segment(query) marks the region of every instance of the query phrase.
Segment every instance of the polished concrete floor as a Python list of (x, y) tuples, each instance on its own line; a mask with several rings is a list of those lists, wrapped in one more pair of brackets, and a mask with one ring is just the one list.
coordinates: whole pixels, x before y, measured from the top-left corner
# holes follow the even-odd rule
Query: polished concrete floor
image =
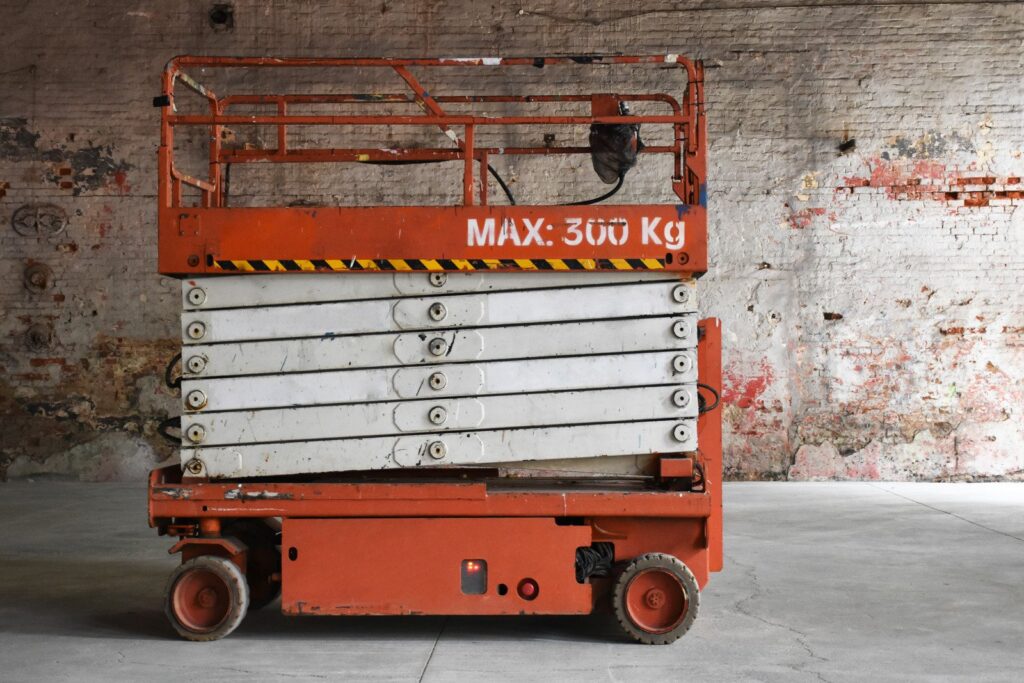
[(672, 646), (654, 647), (626, 643), (608, 623), (593, 618), (285, 618), (272, 607), (250, 615), (238, 630), (224, 641), (202, 644), (176, 641), (160, 610), (163, 584), (175, 561), (164, 553), (169, 544), (146, 527), (144, 485), (110, 485), (51, 482), (0, 483), (0, 681), (309, 680), (495, 681), (500, 680), (587, 681), (738, 680), (761, 681), (963, 680), (1024, 681), (1024, 484), (749, 483), (726, 487), (726, 571), (714, 576), (702, 599), (701, 614), (689, 634)]

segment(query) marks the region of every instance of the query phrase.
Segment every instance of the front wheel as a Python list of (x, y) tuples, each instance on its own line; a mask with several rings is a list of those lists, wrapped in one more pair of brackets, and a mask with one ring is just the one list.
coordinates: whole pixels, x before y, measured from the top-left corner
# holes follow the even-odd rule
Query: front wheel
[(210, 641), (222, 638), (235, 630), (246, 614), (249, 603), (249, 591), (246, 579), (241, 570), (230, 560), (214, 556), (201, 556), (183, 563), (173, 571), (169, 579), (165, 595), (165, 613), (173, 627), (182, 638), (194, 641)]
[(649, 644), (668, 644), (675, 641), (688, 631), (696, 618), (699, 607), (699, 587), (691, 571), (675, 557), (662, 553), (649, 553), (638, 557), (631, 561), (617, 577), (612, 595), (614, 612), (618, 621), (625, 632), (638, 642)]

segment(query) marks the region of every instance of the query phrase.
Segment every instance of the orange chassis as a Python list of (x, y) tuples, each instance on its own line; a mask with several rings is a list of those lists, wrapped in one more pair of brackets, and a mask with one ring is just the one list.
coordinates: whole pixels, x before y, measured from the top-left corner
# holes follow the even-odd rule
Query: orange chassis
[[(159, 271), (172, 276), (259, 271), (518, 270), (664, 270), (699, 276), (707, 267), (703, 74), (701, 63), (672, 55), (647, 57), (581, 57), (454, 60), (177, 58), (168, 64), (163, 81), (159, 187)], [(614, 588), (610, 578), (579, 580), (573, 566), (578, 550), (600, 544), (611, 547), (616, 565), (657, 553), (682, 562), (701, 588), (722, 565), (721, 411), (711, 409), (698, 417), (699, 453), (662, 455), (657, 474), (644, 481), (607, 479), (568, 481), (499, 478), (486, 470), (435, 470), (397, 478), (339, 475), (332, 479), (216, 481), (187, 477), (176, 465), (151, 472), (147, 505), (150, 525), (179, 539), (170, 552), (181, 552), (183, 563), (204, 558), (230, 563), (249, 582), (253, 607), (280, 594), (285, 614), (352, 615), (439, 614), (587, 614), (599, 609)], [(580, 126), (595, 123), (637, 123), (670, 127), (672, 142), (645, 148), (643, 154), (669, 154), (674, 158), (671, 186), (679, 202), (670, 205), (490, 206), (486, 165), (496, 155), (586, 154), (590, 148), (546, 146), (497, 148), (474, 146), (474, 130), (486, 126)], [(228, 206), (227, 169), (236, 162), (302, 163), (395, 161), (456, 161), (464, 166), (462, 206), (236, 208)], [(597, 64), (683, 68), (688, 85), (680, 101), (665, 95), (433, 96), (410, 70), (453, 67), (578, 68)], [(366, 95), (254, 95), (219, 97), (188, 74), (185, 69), (280, 68), (378, 68), (398, 75), (410, 92)], [(520, 221), (543, 216), (549, 232), (560, 235), (569, 216), (589, 222), (624, 219), (639, 224), (642, 215), (677, 221), (681, 245), (670, 249), (658, 241), (572, 245), (556, 239), (530, 245), (466, 244), (466, 218)], [(360, 126), (364, 125), (428, 125), (444, 131), (450, 146), (433, 149), (289, 149), (288, 126)], [(186, 620), (179, 633), (196, 641), (214, 638), (220, 621), (242, 615), (220, 613), (217, 604), (233, 595), (219, 564), (171, 577), (167, 610)], [(621, 600), (629, 614), (652, 613), (637, 640), (652, 642), (672, 628), (682, 600), (660, 573), (643, 570)], [(591, 107), (586, 115), (490, 116), (445, 113), (444, 104), (481, 102), (578, 104)], [(209, 129), (209, 176), (203, 180), (180, 172), (174, 164), (174, 129), (195, 125)], [(699, 322), (698, 373), (702, 384), (721, 387), (721, 330), (716, 318)], [(420, 114), (336, 115), (292, 113), (295, 106), (382, 102), (419, 105)], [(221, 143), (225, 126), (261, 125), (277, 132), (274, 148), (227, 149)], [(176, 83), (205, 98), (206, 114), (180, 114), (175, 101)], [(621, 115), (619, 101), (664, 103), (668, 114)], [(230, 114), (230, 107), (241, 104), (270, 106), (270, 114)], [(481, 591), (472, 574), (481, 570), (486, 578)]]

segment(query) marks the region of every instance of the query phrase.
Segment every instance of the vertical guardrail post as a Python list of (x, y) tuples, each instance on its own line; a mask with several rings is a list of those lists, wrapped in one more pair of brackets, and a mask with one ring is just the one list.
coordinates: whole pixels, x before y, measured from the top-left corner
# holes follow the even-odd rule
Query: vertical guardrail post
[[(287, 150), (286, 135), (287, 137), (287, 126), (283, 123), (277, 126), (277, 145), (276, 156), (282, 157), (286, 154)], [(283, 97), (279, 97), (277, 104), (277, 115), (284, 118), (287, 114), (287, 103)]]
[(474, 203), (474, 133), (475, 127), (471, 124), (466, 124), (464, 131), (464, 183), (463, 201), (466, 206), (472, 206)]
[(479, 154), (480, 195), (479, 205), (483, 206), (488, 206), (489, 182), (488, 172), (489, 156), (485, 150)]

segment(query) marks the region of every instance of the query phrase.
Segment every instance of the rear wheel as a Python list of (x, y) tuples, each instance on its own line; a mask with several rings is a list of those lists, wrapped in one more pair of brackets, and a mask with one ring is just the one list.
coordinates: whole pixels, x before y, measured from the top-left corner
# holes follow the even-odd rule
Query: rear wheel
[(240, 624), (246, 613), (249, 603), (249, 591), (245, 577), (237, 566), (228, 559), (214, 556), (201, 556), (183, 563), (172, 572), (168, 582), (165, 597), (165, 613), (174, 628), (182, 638), (194, 641), (208, 641), (220, 639), (229, 634)]
[(637, 641), (647, 644), (667, 644), (675, 641), (689, 630), (697, 616), (699, 605), (699, 587), (693, 574), (683, 563), (673, 556), (662, 553), (650, 553), (635, 558), (622, 571), (616, 580), (612, 597), (615, 615), (625, 632)]

